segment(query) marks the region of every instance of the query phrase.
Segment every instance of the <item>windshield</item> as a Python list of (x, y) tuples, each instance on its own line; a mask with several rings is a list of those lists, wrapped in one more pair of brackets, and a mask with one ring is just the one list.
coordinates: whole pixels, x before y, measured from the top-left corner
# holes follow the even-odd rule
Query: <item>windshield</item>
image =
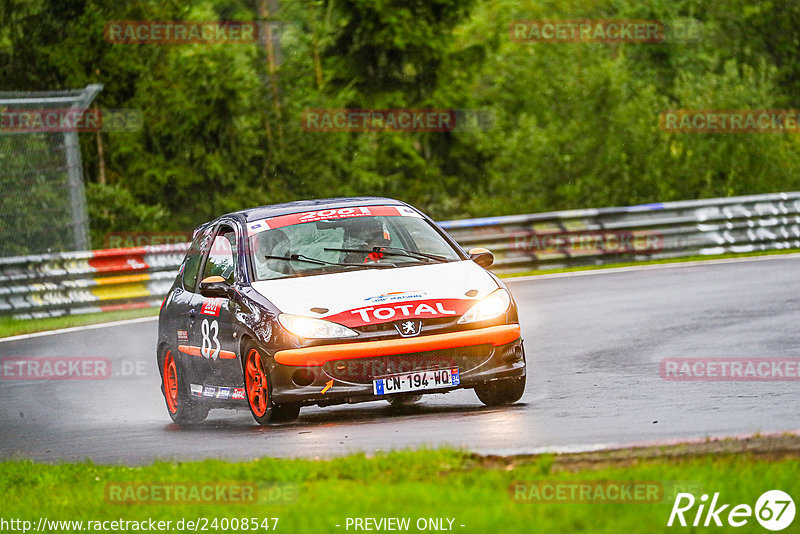
[(251, 256), (256, 281), (374, 268), (394, 268), (407, 266), (461, 260), (460, 256), (426, 220), (408, 208), (388, 206), (373, 206), (338, 210), (327, 210), (276, 217), (248, 224)]

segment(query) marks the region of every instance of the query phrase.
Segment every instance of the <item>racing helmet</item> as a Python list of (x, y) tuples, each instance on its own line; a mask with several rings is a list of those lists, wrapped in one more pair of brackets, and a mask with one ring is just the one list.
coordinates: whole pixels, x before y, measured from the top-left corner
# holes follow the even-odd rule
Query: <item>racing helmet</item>
[(375, 217), (360, 217), (352, 220), (347, 229), (347, 235), (350, 241), (362, 242), (371, 247), (378, 246), (388, 246), (391, 241), (391, 235), (381, 220)]

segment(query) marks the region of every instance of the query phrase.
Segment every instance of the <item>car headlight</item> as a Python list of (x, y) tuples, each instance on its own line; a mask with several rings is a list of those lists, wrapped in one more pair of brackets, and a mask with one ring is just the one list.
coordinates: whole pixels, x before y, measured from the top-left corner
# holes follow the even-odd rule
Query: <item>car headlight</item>
[(312, 339), (321, 339), (334, 338), (353, 337), (358, 335), (356, 332), (344, 326), (328, 321), (304, 316), (289, 314), (280, 314), (278, 317), (280, 324), (291, 333), (300, 337)]
[(507, 290), (501, 288), (484, 298), (474, 305), (458, 320), (457, 324), (462, 324), (483, 321), (495, 318), (505, 313), (511, 305), (511, 299)]

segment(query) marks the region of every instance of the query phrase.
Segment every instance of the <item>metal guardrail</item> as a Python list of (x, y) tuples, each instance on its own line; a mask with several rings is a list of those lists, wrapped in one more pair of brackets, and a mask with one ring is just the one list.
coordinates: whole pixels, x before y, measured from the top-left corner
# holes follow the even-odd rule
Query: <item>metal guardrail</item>
[[(465, 248), (488, 247), (495, 255), (494, 273), (509, 273), (529, 270), (672, 258), (685, 256), (800, 248), (800, 192), (771, 194), (651, 204), (630, 207), (589, 209), (439, 222)], [(51, 254), (0, 259), (0, 313), (20, 317), (39, 317), (159, 306), (170, 286), (188, 248), (188, 243), (167, 245)]]
[(489, 249), (495, 254), (494, 273), (510, 273), (530, 270), (684, 257), (690, 256), (800, 248), (800, 192), (770, 194), (651, 204), (628, 207), (575, 210), (535, 214), (449, 221), (439, 223), (465, 248), (484, 247)]
[(158, 306), (174, 281), (176, 270), (181, 263), (188, 249), (188, 243), (167, 245), (101, 250), (82, 252), (69, 252), (19, 257), (0, 258), (0, 314), (12, 314), (21, 318), (54, 316), (70, 314), (89, 313)]

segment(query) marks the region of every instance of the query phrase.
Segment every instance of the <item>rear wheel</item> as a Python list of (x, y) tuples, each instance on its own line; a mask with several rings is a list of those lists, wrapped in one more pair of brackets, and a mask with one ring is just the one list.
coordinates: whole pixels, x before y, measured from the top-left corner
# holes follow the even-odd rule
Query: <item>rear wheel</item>
[(202, 406), (195, 400), (190, 397), (181, 373), (170, 348), (165, 348), (162, 364), (163, 383), (162, 387), (168, 411), (172, 420), (177, 423), (184, 425), (199, 424), (207, 417), (209, 409)]
[(518, 378), (499, 380), (475, 387), (475, 392), (480, 401), (487, 406), (493, 406), (516, 403), (524, 393), (527, 378), (523, 376)]

